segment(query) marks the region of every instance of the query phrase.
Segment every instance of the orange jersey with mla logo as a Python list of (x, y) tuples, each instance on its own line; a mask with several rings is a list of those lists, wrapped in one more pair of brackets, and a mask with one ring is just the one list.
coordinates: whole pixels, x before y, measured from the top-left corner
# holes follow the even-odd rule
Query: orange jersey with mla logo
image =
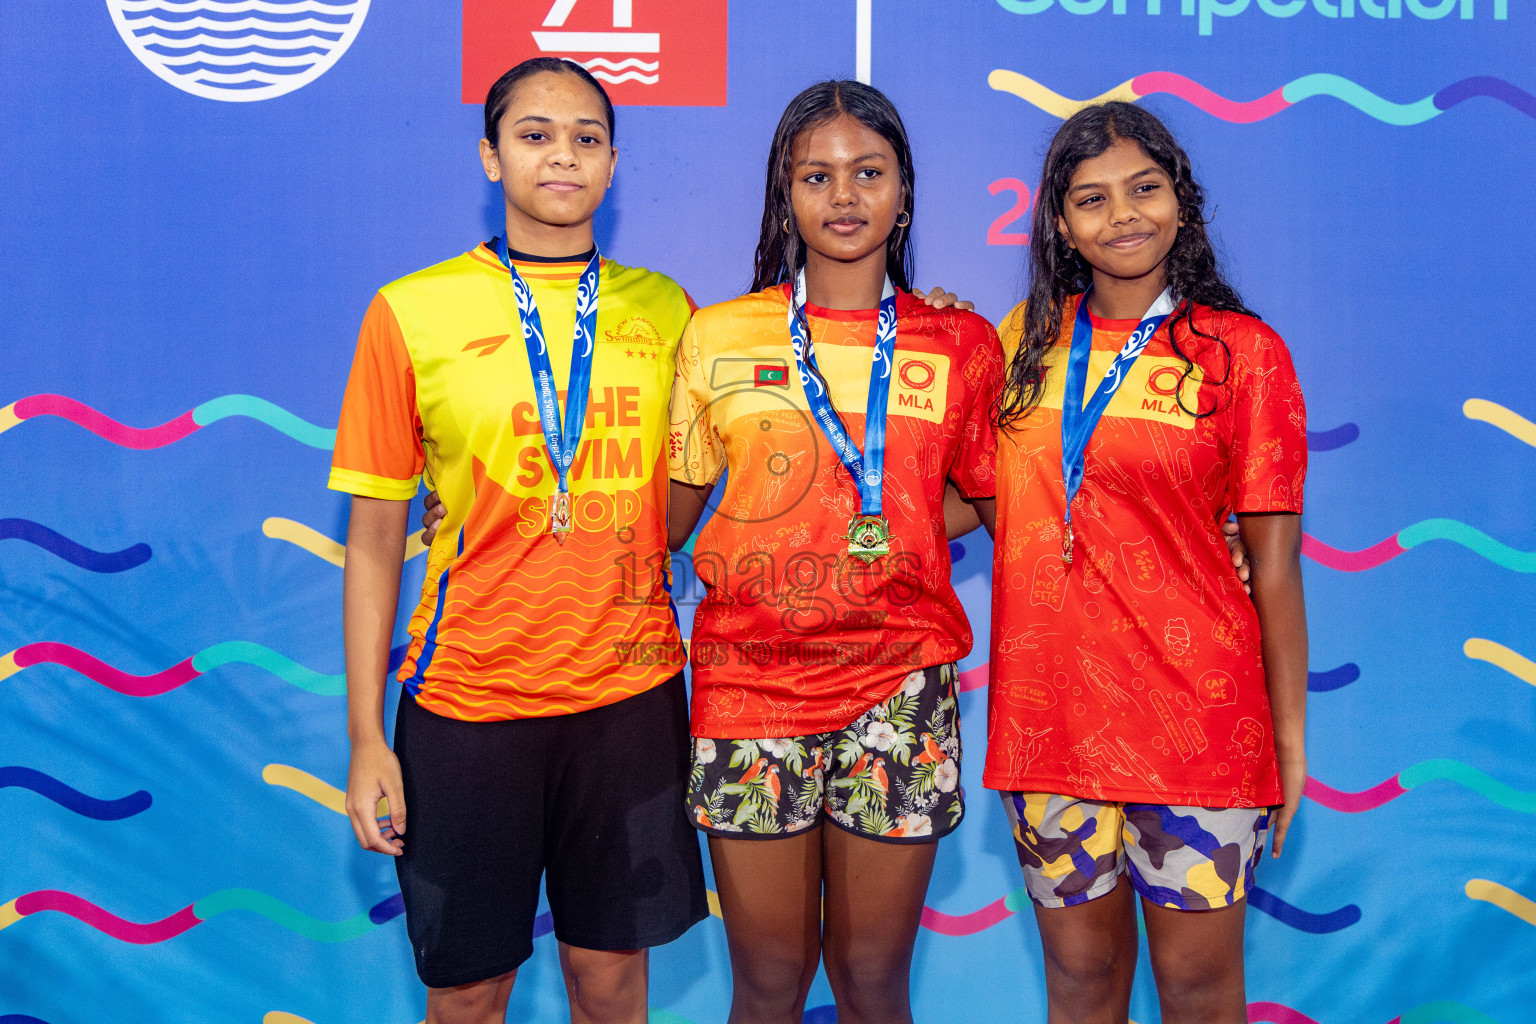
[[(890, 553), (869, 565), (849, 554), (846, 533), (860, 506), (858, 488), (810, 414), (790, 345), (787, 285), (699, 310), (679, 346), (672, 405), (671, 475), (692, 485), (713, 484), (725, 473), (710, 502), (713, 512), (694, 546), (694, 568), (707, 593), (693, 615), (693, 734), (717, 738), (786, 737), (839, 729), (892, 695), (910, 671), (963, 658), (973, 645), (969, 623), (952, 587), (942, 505), (947, 479), (966, 497), (994, 496), (993, 438), (988, 419), (1001, 374), (1001, 353), (993, 327), (974, 313), (932, 310), (906, 292), (897, 295), (898, 320), (887, 421), (883, 510), (891, 529)], [(807, 307), (816, 359), (852, 440), (861, 447), (876, 329), (876, 311), (846, 312)]]
[[(582, 438), (569, 476), (574, 530), (561, 545), (549, 532), (550, 502), (558, 481), (544, 441), (509, 273), (491, 249), (484, 246), (382, 288), (366, 314), (342, 410), (329, 486), (357, 496), (400, 500), (414, 497), (423, 470), (448, 510), (431, 549), (420, 601), (409, 622), (410, 643), (398, 676), (425, 709), (462, 720), (493, 720), (566, 714), (618, 701), (662, 683), (680, 669), (684, 655), (670, 599), (670, 563), (665, 555), (667, 409), (677, 341), (693, 309), (682, 288), (664, 275), (603, 260), (590, 394)], [(576, 287), (585, 263), (516, 262), (537, 303), (563, 410), (574, 334)]]
[[(1065, 495), (1061, 464), (1063, 382), (1076, 304), (1063, 311), (1063, 337), (1048, 358), (1047, 385), (1043, 403), (999, 433), (988, 751), (983, 783), (990, 788), (1183, 806), (1228, 807), (1282, 803), (1256, 613), (1231, 563), (1219, 525), (1233, 512), (1301, 512), (1307, 459), (1304, 401), (1282, 339), (1258, 319), (1196, 307), (1194, 323), (1227, 342), (1229, 358), (1216, 343), (1178, 327), (1178, 344), (1196, 363), (1190, 375), (1162, 327), (1130, 369), (1091, 436), (1081, 488), (1073, 505), (1074, 563), (1066, 565), (1061, 557)], [(1137, 322), (1095, 318), (1085, 398), (1093, 393)], [(1021, 341), (1023, 306), (1004, 322), (1001, 339), (1010, 359)]]

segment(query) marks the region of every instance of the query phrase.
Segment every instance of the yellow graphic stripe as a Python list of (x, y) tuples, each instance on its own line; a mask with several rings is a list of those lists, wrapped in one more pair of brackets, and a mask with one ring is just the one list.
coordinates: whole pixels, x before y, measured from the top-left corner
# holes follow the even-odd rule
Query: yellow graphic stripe
[(0, 907), (0, 930), (3, 930), (21, 919), (24, 915), (20, 914), (16, 909), (17, 900), (14, 899)]
[[(306, 525), (290, 519), (279, 517), (271, 517), (263, 521), (262, 530), (267, 537), (288, 542), (338, 567), (343, 567), (345, 559), (345, 546)], [(408, 561), (428, 550), (422, 540), (423, 530), (407, 537), (404, 556)]]
[(14, 413), (15, 403), (11, 403), (0, 410), (0, 434), (21, 423), (23, 420)]
[(1514, 651), (1498, 643), (1483, 638), (1469, 638), (1464, 645), (1464, 654), (1470, 658), (1487, 662), (1499, 668), (1536, 687), (1536, 663)]
[(21, 667), (16, 664), (14, 657), (15, 651), (11, 651), (0, 657), (0, 680), (3, 680), (20, 671)]
[(1536, 903), (1529, 899), (1500, 884), (1484, 879), (1472, 879), (1467, 882), (1465, 888), (1466, 895), (1473, 899), (1488, 902), (1511, 914), (1532, 926), (1536, 926)]
[[(291, 789), (336, 813), (346, 816), (344, 792), (308, 773), (291, 766), (273, 763), (264, 767), (262, 774), (263, 780), (269, 784)], [(380, 798), (375, 815), (381, 817), (389, 813), (387, 799)]]
[(706, 889), (707, 902), (710, 914), (716, 917), (723, 917), (721, 910), (720, 901), (717, 892), (711, 889)]
[(988, 77), (988, 84), (992, 89), (1012, 94), (1058, 118), (1065, 119), (1089, 105), (1116, 100), (1133, 103), (1139, 96), (1133, 91), (1131, 79), (1095, 98), (1079, 101), (1063, 97), (1031, 79), (1012, 71), (999, 69), (991, 72)]
[[(1509, 409), (1490, 401), (1479, 399), (1468, 399), (1463, 406), (1464, 415), (1471, 419), (1487, 422), (1505, 431), (1526, 444), (1536, 447), (1536, 424)], [(0, 431), (6, 428), (0, 422)]]

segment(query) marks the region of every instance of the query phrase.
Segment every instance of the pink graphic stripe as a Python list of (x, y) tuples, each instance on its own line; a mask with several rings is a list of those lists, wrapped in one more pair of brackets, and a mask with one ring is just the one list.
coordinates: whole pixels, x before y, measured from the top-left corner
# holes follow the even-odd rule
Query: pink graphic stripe
[(67, 892), (54, 890), (41, 890), (19, 897), (15, 903), (15, 911), (22, 916), (49, 910), (65, 913), (118, 940), (138, 944), (157, 943), (176, 936), (202, 922), (189, 906), (159, 921), (141, 924), (124, 920), (80, 897)]
[(1157, 93), (1167, 93), (1181, 98), (1207, 113), (1226, 121), (1236, 123), (1251, 123), (1270, 117), (1292, 105), (1284, 99), (1282, 88), (1258, 99), (1246, 102), (1235, 102), (1213, 92), (1204, 86), (1178, 74), (1158, 71), (1141, 74), (1132, 79), (1132, 89), (1139, 97)]
[(122, 424), (86, 405), (66, 396), (46, 394), (23, 398), (14, 403), (14, 415), (23, 420), (42, 415), (58, 416), (76, 424), (119, 446), (140, 450), (158, 448), (180, 440), (199, 428), (191, 410), (157, 427), (141, 429)]
[(1003, 897), (976, 911), (961, 915), (949, 915), (924, 906), (921, 917), (921, 925), (931, 931), (950, 936), (970, 935), (984, 930), (1006, 919), (1013, 913), (1006, 905), (1007, 897)]
[(1247, 1008), (1249, 1024), (1319, 1024), (1316, 1020), (1290, 1007), (1274, 1002), (1250, 1002)]
[(1406, 550), (1394, 535), (1368, 548), (1353, 552), (1340, 550), (1327, 545), (1308, 534), (1303, 534), (1302, 553), (1313, 560), (1330, 568), (1343, 571), (1354, 572), (1372, 569), (1398, 556)]
[(182, 685), (202, 674), (193, 667), (193, 659), (189, 658), (161, 672), (145, 676), (137, 676), (126, 673), (68, 645), (54, 642), (40, 642), (27, 645), (15, 651), (12, 656), (17, 667), (22, 669), (43, 663), (50, 663), (62, 665), (122, 694), (138, 697), (158, 696)]
[(1368, 789), (1354, 793), (1337, 790), (1309, 776), (1304, 787), (1304, 795), (1316, 802), (1331, 809), (1347, 813), (1359, 813), (1377, 808), (1403, 795), (1407, 790), (1399, 783), (1398, 776), (1394, 776)]
[(958, 692), (966, 692), (987, 686), (989, 679), (989, 664), (985, 663), (981, 665), (959, 673), (956, 687)]

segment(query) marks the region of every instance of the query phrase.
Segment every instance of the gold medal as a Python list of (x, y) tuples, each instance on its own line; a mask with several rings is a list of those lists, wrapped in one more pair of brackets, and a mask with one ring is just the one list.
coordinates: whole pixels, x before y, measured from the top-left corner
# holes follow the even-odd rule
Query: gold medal
[(858, 515), (851, 519), (847, 534), (848, 547), (849, 553), (867, 563), (871, 563), (890, 552), (890, 529), (888, 521), (881, 515)]
[(1063, 524), (1063, 535), (1061, 556), (1064, 563), (1068, 565), (1072, 564), (1073, 560), (1073, 533), (1071, 523), (1068, 518)]

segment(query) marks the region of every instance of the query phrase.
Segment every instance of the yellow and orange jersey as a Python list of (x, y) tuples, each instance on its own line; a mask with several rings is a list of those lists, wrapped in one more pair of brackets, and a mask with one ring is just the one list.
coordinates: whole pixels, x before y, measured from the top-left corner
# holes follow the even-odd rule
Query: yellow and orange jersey
[[(847, 553), (849, 519), (859, 512), (859, 490), (808, 411), (786, 326), (786, 285), (699, 310), (679, 346), (672, 406), (672, 479), (698, 486), (726, 479), (712, 494), (713, 513), (696, 542), (693, 567), (708, 593), (693, 615), (693, 734), (715, 738), (783, 737), (838, 730), (893, 694), (911, 671), (957, 660), (972, 648), (971, 628), (952, 586), (942, 504), (947, 479), (968, 497), (993, 497), (995, 448), (989, 417), (1002, 372), (997, 334), (980, 315), (949, 309), (936, 312), (903, 291), (897, 295), (898, 325), (888, 410), (883, 509), (891, 528), (891, 552), (869, 566)], [(851, 438), (862, 447), (877, 311), (833, 311), (807, 306), (816, 359)]]
[[(611, 703), (663, 683), (682, 666), (683, 652), (671, 601), (665, 525), (667, 416), (676, 345), (693, 307), (683, 290), (666, 275), (602, 261), (596, 341), (585, 427), (569, 477), (575, 531), (560, 545), (548, 531), (550, 501), (558, 481), (545, 445), (509, 273), (487, 245), (396, 281), (382, 288), (366, 314), (343, 405), (330, 478), (331, 488), (366, 497), (409, 501), (424, 471), (448, 511), (430, 551), (422, 595), (409, 624), (411, 640), (399, 677), (429, 711), (468, 721), (561, 715)], [(517, 262), (536, 299), (564, 409), (574, 330), (576, 287), (585, 263)]]

